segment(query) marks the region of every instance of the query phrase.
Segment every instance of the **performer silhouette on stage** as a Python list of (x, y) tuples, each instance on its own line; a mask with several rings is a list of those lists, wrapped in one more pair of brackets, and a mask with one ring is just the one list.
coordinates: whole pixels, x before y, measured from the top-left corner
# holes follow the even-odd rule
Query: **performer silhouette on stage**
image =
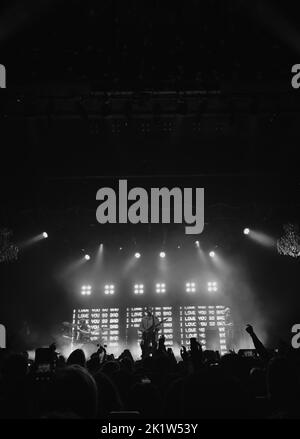
[(77, 331), (77, 342), (82, 343), (86, 343), (90, 342), (91, 333), (91, 329), (86, 320), (84, 319), (80, 319)]
[(142, 332), (141, 350), (142, 350), (142, 358), (146, 358), (155, 351), (157, 347), (158, 337), (158, 333), (161, 328), (161, 324), (159, 320), (156, 316), (152, 314), (151, 310), (148, 308), (145, 315), (142, 319), (139, 329), (140, 332)]

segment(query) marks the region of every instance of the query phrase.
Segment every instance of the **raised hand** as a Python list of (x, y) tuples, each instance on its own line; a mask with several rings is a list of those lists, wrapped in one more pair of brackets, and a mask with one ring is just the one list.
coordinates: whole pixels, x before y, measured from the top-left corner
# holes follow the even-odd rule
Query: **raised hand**
[(249, 324), (247, 324), (246, 329), (245, 328), (246, 332), (247, 332), (251, 335), (255, 333), (254, 332), (253, 327)]

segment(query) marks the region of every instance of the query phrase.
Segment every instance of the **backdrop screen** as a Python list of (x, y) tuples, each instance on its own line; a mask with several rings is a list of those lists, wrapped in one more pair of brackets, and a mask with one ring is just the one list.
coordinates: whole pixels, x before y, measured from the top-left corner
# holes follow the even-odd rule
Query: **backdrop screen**
[[(152, 308), (154, 313), (162, 323), (159, 333), (164, 335), (167, 347), (175, 347), (179, 349), (181, 345), (188, 347), (192, 336), (202, 343), (203, 349), (219, 350), (222, 354), (226, 352), (228, 348), (227, 344), (228, 330), (225, 325), (225, 317), (224, 313), (225, 307), (221, 305), (200, 306), (196, 305), (189, 305), (185, 306), (164, 306)], [(138, 330), (143, 316), (145, 315), (146, 307), (107, 307), (103, 308), (97, 308), (73, 309), (73, 324), (78, 325), (80, 319), (84, 318), (95, 334), (91, 338), (91, 342), (100, 342), (108, 347), (122, 349), (134, 346), (138, 349), (141, 337), (141, 333)]]
[(225, 325), (224, 306), (180, 306), (180, 326), (181, 344), (186, 346), (188, 344), (191, 337), (195, 337), (202, 344), (203, 348), (218, 350), (222, 352), (227, 350)]
[(79, 319), (85, 319), (92, 330), (92, 332), (99, 333), (99, 335), (92, 335), (90, 340), (96, 343), (99, 342), (108, 346), (106, 347), (118, 347), (120, 339), (119, 311), (119, 308), (96, 308), (94, 309), (78, 309), (73, 310), (73, 324), (79, 325)]

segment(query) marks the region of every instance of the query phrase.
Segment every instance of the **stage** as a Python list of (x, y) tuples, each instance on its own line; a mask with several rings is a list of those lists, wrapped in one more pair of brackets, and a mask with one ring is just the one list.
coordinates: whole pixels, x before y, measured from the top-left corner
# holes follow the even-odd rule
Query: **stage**
[[(179, 350), (181, 346), (189, 347), (189, 342), (190, 338), (196, 338), (201, 344), (204, 349), (219, 351), (221, 355), (225, 354), (228, 350), (227, 330), (224, 311), (227, 308), (223, 305), (173, 305), (169, 306), (153, 306), (152, 309), (154, 313), (162, 323), (159, 335), (164, 335), (166, 348), (172, 348), (174, 352)], [(140, 335), (138, 328), (148, 306), (140, 307), (128, 307), (124, 306), (115, 307), (83, 308), (73, 309), (72, 320), (73, 326), (78, 325), (80, 319), (84, 319), (94, 333), (99, 333), (102, 335), (92, 335), (90, 339), (91, 345), (99, 343), (107, 346), (108, 352), (118, 355), (126, 348), (137, 354), (140, 349)], [(73, 328), (72, 333), (72, 344), (76, 346), (75, 331)], [(89, 346), (87, 350), (91, 350)]]

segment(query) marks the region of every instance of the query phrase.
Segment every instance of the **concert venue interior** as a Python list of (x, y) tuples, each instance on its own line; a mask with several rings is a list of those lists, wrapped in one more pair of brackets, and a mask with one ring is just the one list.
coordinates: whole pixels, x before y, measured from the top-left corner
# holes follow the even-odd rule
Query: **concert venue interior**
[[(271, 361), (265, 361), (247, 325), (251, 325), (268, 355), (277, 355), (283, 345), (290, 352), (294, 325), (299, 323), (300, 298), (299, 161), (300, 92), (291, 86), (291, 69), (299, 57), (298, 7), (284, 1), (279, 8), (265, 0), (247, 1), (149, 1), (144, 9), (138, 0), (81, 1), (67, 2), (29, 0), (30, 9), (25, 13), (20, 2), (4, 1), (0, 9), (0, 64), (6, 67), (7, 87), (0, 90), (0, 324), (6, 328), (6, 347), (0, 352), (28, 352), (28, 366), (34, 367), (37, 348), (54, 347), (58, 356), (65, 365), (75, 349), (84, 351), (83, 365), (104, 346), (107, 356), (98, 369), (107, 373), (117, 387), (120, 383), (109, 368), (113, 364), (123, 372), (120, 357), (127, 349), (132, 357), (131, 378), (144, 369), (142, 378), (158, 386), (161, 396), (168, 398), (169, 376), (162, 367), (155, 376), (155, 348), (151, 354), (153, 363), (141, 360), (144, 331), (138, 331), (146, 311), (151, 310), (160, 323), (158, 337), (164, 336), (163, 353), (176, 360), (172, 375), (188, 380), (197, 375), (190, 339), (196, 339), (201, 355), (201, 366), (226, 367), (226, 361), (253, 360), (247, 372), (267, 373)], [(99, 203), (95, 196), (100, 188), (107, 187), (117, 191), (119, 180), (127, 180), (128, 188), (144, 188), (149, 194), (152, 188), (204, 188), (204, 228), (201, 234), (186, 234), (185, 225), (171, 221), (175, 208), (170, 201), (170, 223), (98, 223), (96, 213)], [(120, 385), (121, 404), (107, 409), (106, 419), (110, 411), (133, 410), (143, 413), (141, 407), (125, 400), (126, 393)], [(180, 412), (161, 409), (160, 416), (198, 416), (197, 408), (186, 403)], [(79, 343), (80, 323), (83, 318), (89, 329), (89, 342)], [(215, 398), (207, 417), (217, 417), (224, 412)], [(268, 417), (274, 406), (259, 406), (253, 417)], [(255, 397), (268, 397), (264, 382)], [(238, 415), (239, 400), (227, 417)], [(2, 365), (0, 356), (0, 410), (2, 406), (1, 380)], [(144, 417), (159, 416), (150, 411)], [(158, 378), (161, 371), (165, 386)], [(76, 416), (90, 417), (79, 411)]]
[[(208, 328), (209, 348), (227, 352), (226, 337), (222, 335), (224, 315), (222, 309), (230, 307), (235, 326), (235, 349), (253, 347), (243, 328), (248, 323), (255, 324), (264, 341), (274, 347), (283, 334), (287, 341), (291, 336), (290, 330), (297, 313), (298, 266), (297, 259), (278, 253), (278, 242), (285, 232), (283, 228), (287, 219), (295, 216), (295, 204), (287, 205), (293, 191), (289, 190), (289, 198), (283, 200), (284, 190), (274, 180), (266, 183), (264, 178), (255, 182), (244, 177), (221, 177), (216, 184), (216, 177), (149, 178), (136, 177), (127, 179), (132, 187), (178, 186), (187, 187), (192, 181), (195, 187), (205, 187), (205, 230), (199, 235), (186, 235), (182, 224), (98, 224), (95, 213), (98, 203), (95, 197), (98, 188), (116, 184), (116, 180), (94, 178), (65, 181), (58, 178), (44, 182), (38, 188), (22, 190), (18, 197), (7, 200), (13, 216), (17, 208), (18, 215), (9, 218), (15, 232), (11, 240), (19, 246), (18, 260), (1, 264), (3, 292), (1, 299), (7, 312), (4, 321), (9, 329), (8, 341), (25, 337), (21, 332), (24, 321), (30, 325), (30, 335), (25, 343), (33, 349), (40, 344), (44, 345), (55, 340), (62, 351), (71, 349), (70, 341), (64, 336), (62, 323), (76, 321), (80, 316), (87, 318), (94, 327), (114, 325), (109, 332), (104, 332), (104, 340), (118, 354), (128, 345), (140, 356), (137, 334), (142, 307), (155, 307), (156, 312), (162, 319), (170, 317), (163, 325), (167, 344), (173, 347), (177, 356), (182, 344), (187, 344), (189, 333), (200, 338), (205, 345)], [(243, 193), (243, 202), (234, 199), (238, 185), (238, 194)], [(275, 203), (270, 207), (270, 189)], [(221, 331), (213, 331), (215, 324)], [(197, 327), (190, 323), (196, 319)]]

